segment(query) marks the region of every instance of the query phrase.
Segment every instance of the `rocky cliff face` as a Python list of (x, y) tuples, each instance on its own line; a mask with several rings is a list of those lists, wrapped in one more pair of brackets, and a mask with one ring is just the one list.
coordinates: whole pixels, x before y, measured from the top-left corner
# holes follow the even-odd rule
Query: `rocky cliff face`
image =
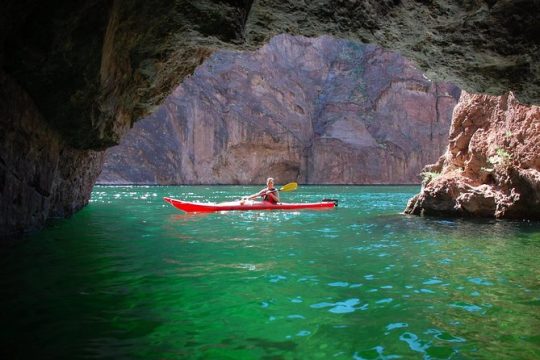
[(412, 214), (442, 214), (458, 216), (475, 216), (505, 218), (525, 218), (540, 219), (540, 107), (521, 105), (512, 94), (499, 97), (463, 93), (454, 113), (448, 149), (436, 164), (427, 166), (425, 170), (434, 178), (426, 183), (420, 194), (410, 200), (406, 212)]
[[(431, 77), (451, 81), (470, 91), (497, 94), (512, 90), (522, 102), (540, 103), (540, 55), (538, 18), (540, 3), (535, 0), (507, 1), (485, 0), (462, 1), (432, 0), (324, 0), (299, 2), (295, 0), (181, 0), (173, 1), (151, 0), (99, 0), (43, 2), (26, 0), (6, 0), (0, 13), (0, 67), (32, 100), (36, 107), (35, 127), (54, 131), (62, 143), (79, 150), (102, 150), (117, 143), (136, 120), (149, 113), (188, 75), (217, 49), (254, 49), (279, 33), (313, 36), (325, 34), (376, 44), (399, 51), (417, 63)], [(0, 191), (4, 217), (28, 212), (26, 203), (11, 202), (11, 185), (5, 185)], [(16, 228), (27, 228), (39, 224), (48, 214), (47, 205), (43, 202), (42, 215), (34, 218), (18, 218)], [(38, 169), (42, 160), (36, 151), (29, 155), (19, 153), (19, 159)], [(84, 177), (89, 168), (99, 173), (99, 167), (83, 161), (74, 163), (76, 173)], [(89, 194), (76, 195), (76, 191), (91, 191), (75, 182), (68, 186), (75, 200), (88, 198)], [(4, 174), (13, 173), (12, 162), (0, 163), (0, 169)], [(16, 118), (28, 115), (25, 107), (12, 110)], [(31, 197), (32, 188), (20, 187), (22, 197)], [(71, 162), (67, 151), (59, 154), (59, 162)], [(10, 148), (15, 140), (1, 137), (3, 147)], [(50, 142), (43, 149), (54, 154), (55, 142)], [(2, 228), (1, 234), (13, 233), (13, 228)], [(54, 192), (51, 197), (61, 199), (65, 195)], [(25, 133), (21, 127), (12, 133)], [(18, 103), (7, 98), (4, 103)], [(39, 148), (38, 141), (32, 147)]]
[(137, 123), (121, 144), (108, 150), (104, 168), (98, 183), (182, 184), (187, 183), (263, 183), (266, 177), (272, 175), (282, 182), (297, 181), (304, 183), (359, 184), (374, 183), (419, 183), (418, 173), (425, 164), (438, 158), (446, 146), (452, 111), (461, 91), (454, 85), (431, 82), (401, 56), (378, 47), (325, 37), (310, 38), (282, 35), (273, 39), (257, 52), (218, 52), (210, 58), (166, 100), (165, 104), (152, 116)]
[(103, 162), (104, 152), (75, 149), (64, 142), (59, 134), (46, 125), (32, 99), (8, 76), (0, 71), (0, 114), (0, 133), (2, 137), (0, 144), (0, 199), (0, 229), (9, 229), (10, 233), (38, 229), (47, 218), (68, 216), (88, 203), (91, 191)]

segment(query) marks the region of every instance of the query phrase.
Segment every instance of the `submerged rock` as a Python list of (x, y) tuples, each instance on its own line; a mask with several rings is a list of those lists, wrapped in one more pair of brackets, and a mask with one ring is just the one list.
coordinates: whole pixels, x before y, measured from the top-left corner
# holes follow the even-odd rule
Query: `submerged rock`
[(428, 166), (423, 170), (425, 174), (431, 174), (431, 179), (427, 180), (421, 192), (409, 201), (405, 212), (411, 214), (474, 216), (502, 218), (521, 218), (540, 219), (540, 107), (521, 105), (511, 93), (500, 97), (463, 93), (454, 111), (448, 149), (436, 164)]
[(320, 184), (419, 183), (418, 173), (424, 164), (435, 161), (446, 147), (452, 112), (460, 93), (460, 89), (451, 84), (431, 82), (407, 60), (398, 54), (381, 48), (328, 37), (310, 38), (281, 35), (256, 52), (218, 52), (210, 58), (166, 100), (165, 104), (152, 116), (138, 122), (122, 141), (121, 145), (108, 150), (104, 168), (98, 183), (176, 184), (263, 183), (266, 177), (271, 175), (281, 182), (295, 181)]

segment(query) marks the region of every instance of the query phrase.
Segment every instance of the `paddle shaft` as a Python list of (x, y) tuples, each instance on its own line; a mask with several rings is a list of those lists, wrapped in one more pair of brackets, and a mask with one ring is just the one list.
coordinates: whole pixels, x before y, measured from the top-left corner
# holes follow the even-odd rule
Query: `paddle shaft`
[[(279, 191), (285, 191), (285, 192), (289, 191), (293, 191), (297, 189), (298, 185), (296, 182), (291, 182), (293, 183), (289, 183), (283, 186), (279, 189), (276, 189), (265, 192), (267, 193), (271, 193)], [(249, 197), (248, 198), (248, 199), (252, 199), (258, 196), (262, 196), (260, 195), (262, 194), (258, 193)]]

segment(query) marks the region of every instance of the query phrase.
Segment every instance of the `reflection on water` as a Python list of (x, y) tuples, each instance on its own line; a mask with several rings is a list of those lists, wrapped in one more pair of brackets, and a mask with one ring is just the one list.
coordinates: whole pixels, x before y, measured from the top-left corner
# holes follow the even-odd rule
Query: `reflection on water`
[(96, 187), (90, 205), (67, 221), (54, 221), (45, 231), (3, 251), (0, 286), (5, 294), (1, 299), (4, 316), (2, 358), (85, 358), (254, 358), (388, 359), (395, 358), (455, 359), (460, 358), (534, 359), (540, 357), (540, 270), (537, 263), (540, 253), (540, 224), (527, 222), (425, 218), (400, 215), (409, 197), (419, 190), (414, 187), (301, 187), (297, 192), (282, 194), (283, 200), (298, 202), (318, 201), (323, 197), (339, 198), (340, 208), (328, 211), (227, 212), (211, 214), (183, 214), (161, 200), (165, 196), (201, 201), (229, 201), (254, 192), (258, 187)]

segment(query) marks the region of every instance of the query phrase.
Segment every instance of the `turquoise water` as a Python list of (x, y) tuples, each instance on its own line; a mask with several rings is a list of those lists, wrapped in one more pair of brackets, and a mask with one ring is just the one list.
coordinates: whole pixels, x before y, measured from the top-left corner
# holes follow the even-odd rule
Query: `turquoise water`
[(527, 222), (479, 221), (412, 217), (399, 214), (419, 187), (372, 187), (302, 186), (295, 192), (281, 194), (283, 200), (313, 202), (325, 197), (340, 199), (340, 207), (336, 210), (285, 212), (235, 212), (198, 215), (183, 214), (162, 201), (163, 195), (193, 200), (229, 201), (254, 192), (258, 187), (99, 187), (95, 188), (90, 205), (70, 219), (52, 222), (46, 230), (2, 249), (1, 266), (2, 358), (194, 359), (540, 359), (540, 224)]

